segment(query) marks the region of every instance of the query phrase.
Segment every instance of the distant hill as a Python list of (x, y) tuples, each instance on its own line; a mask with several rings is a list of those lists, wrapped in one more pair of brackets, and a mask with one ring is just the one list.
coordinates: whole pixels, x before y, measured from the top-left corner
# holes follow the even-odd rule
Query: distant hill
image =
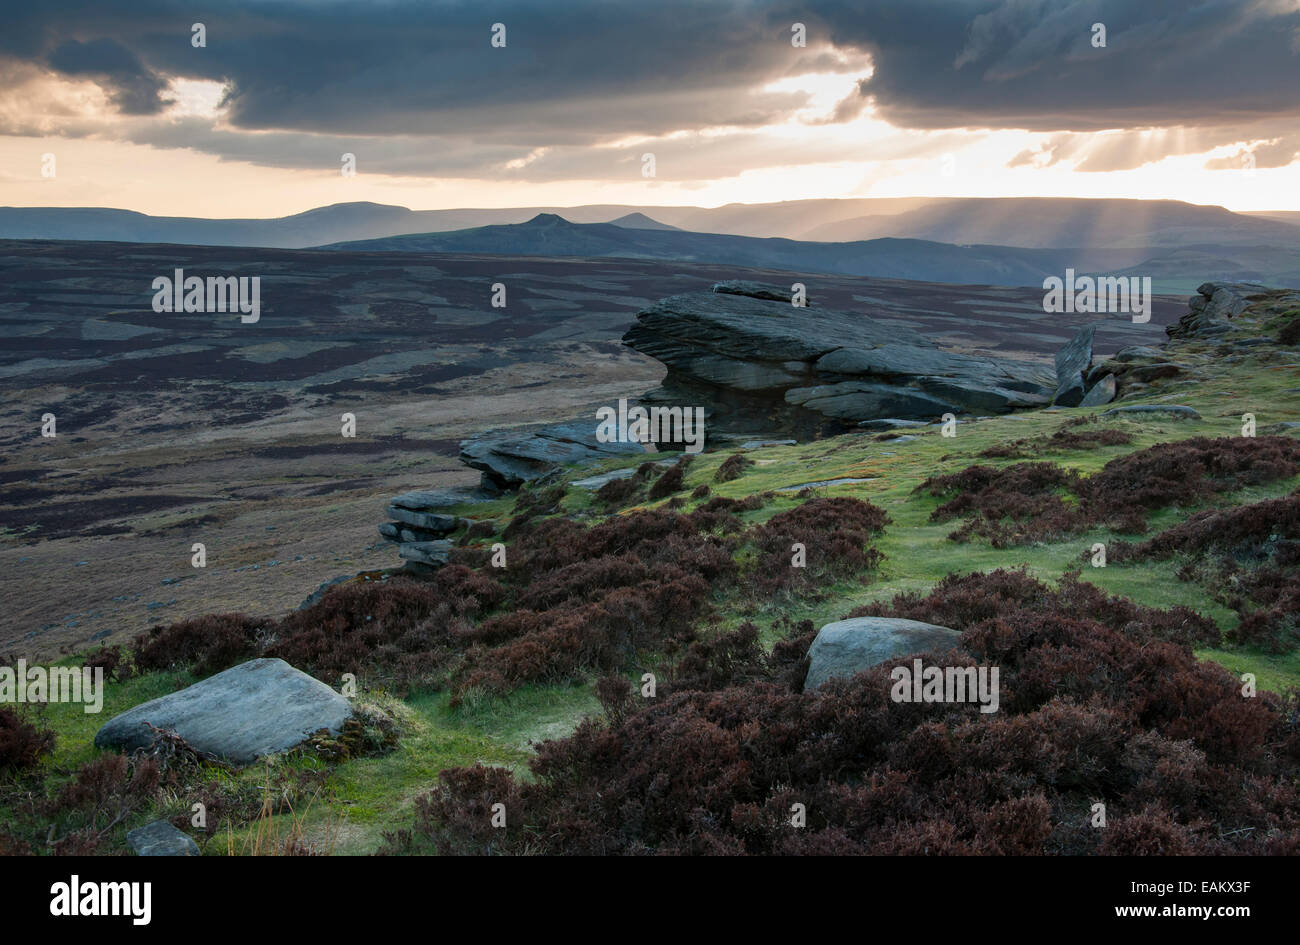
[(803, 233), (803, 239), (833, 241), (862, 240), (887, 236), (933, 240), (960, 244), (979, 243), (1042, 248), (1090, 247), (1147, 248), (1202, 244), (1227, 245), (1300, 244), (1300, 213), (1293, 220), (1234, 213), (1221, 207), (1196, 205), (1175, 201), (1043, 198), (966, 198), (937, 200), (923, 206), (893, 214), (875, 214), (823, 224)]
[[(541, 214), (522, 224), (487, 226), (449, 232), (400, 236), (328, 245), (320, 248), (356, 252), (452, 253), (562, 257), (660, 259), (777, 269), (792, 272), (884, 277), (936, 282), (1040, 287), (1044, 278), (1073, 268), (1080, 273), (1124, 273), (1153, 276), (1153, 291), (1186, 294), (1208, 278), (1230, 279), (1249, 274), (1253, 278), (1293, 286), (1300, 280), (1297, 251), (1268, 248), (1233, 248), (1233, 253), (1211, 246), (1161, 251), (1153, 256), (1140, 249), (1038, 249), (990, 245), (960, 246), (932, 241), (887, 238), (839, 243), (825, 243), (668, 230), (633, 229), (613, 224), (578, 224), (555, 214)], [(1261, 268), (1251, 266), (1252, 252), (1267, 264)]]
[[(348, 203), (322, 207), (283, 218), (259, 219), (212, 219), (177, 217), (157, 217), (126, 210), (101, 208), (0, 208), (0, 237), (10, 239), (39, 239), (169, 243), (192, 245), (223, 245), (301, 248), (323, 240), (364, 238), (408, 231), (407, 227), (421, 225), (411, 219), (416, 215), (407, 208), (370, 203)], [(473, 225), (479, 221), (464, 221), (457, 225)]]
[(1243, 215), (1264, 218), (1300, 226), (1300, 211), (1246, 211)]
[(322, 244), (523, 223), (542, 213), (556, 213), (577, 224), (612, 223), (623, 228), (666, 230), (673, 228), (701, 233), (828, 242), (851, 242), (889, 237), (958, 244), (1056, 248), (1072, 247), (1153, 249), (1159, 247), (1195, 245), (1300, 245), (1300, 215), (1283, 211), (1239, 214), (1221, 208), (1168, 201), (1044, 198), (857, 198), (804, 200), (759, 204), (731, 204), (719, 207), (607, 205), (413, 211), (403, 207), (364, 202), (336, 204), (285, 217), (264, 219), (213, 219), (151, 216), (131, 211), (105, 208), (0, 208), (0, 239), (52, 239), (301, 248)]
[(608, 222), (613, 225), (631, 229), (665, 230), (678, 231), (680, 228), (665, 224), (651, 218), (642, 213), (635, 212)]

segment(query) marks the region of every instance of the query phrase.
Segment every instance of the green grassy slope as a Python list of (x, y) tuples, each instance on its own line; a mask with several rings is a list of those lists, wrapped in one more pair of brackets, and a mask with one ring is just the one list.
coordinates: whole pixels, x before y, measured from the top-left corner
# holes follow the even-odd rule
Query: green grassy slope
[[(697, 485), (708, 484), (714, 495), (736, 498), (775, 490), (777, 496), (742, 518), (757, 523), (802, 501), (794, 491), (777, 491), (817, 480), (860, 477), (869, 481), (818, 489), (819, 494), (861, 497), (887, 510), (892, 522), (875, 545), (886, 558), (864, 583), (836, 586), (821, 600), (788, 599), (761, 606), (735, 593), (714, 601), (723, 629), (750, 618), (764, 625), (781, 615), (821, 624), (840, 618), (856, 606), (904, 591), (926, 591), (947, 574), (1020, 566), (1053, 583), (1072, 569), (1103, 589), (1151, 606), (1188, 605), (1229, 629), (1238, 618), (1200, 585), (1177, 580), (1177, 561), (1092, 567), (1083, 555), (1096, 542), (1108, 543), (1118, 536), (1102, 528), (1061, 542), (998, 550), (983, 542), (957, 543), (947, 537), (954, 524), (928, 521), (939, 500), (912, 493), (926, 477), (957, 471), (979, 461), (1002, 466), (1019, 460), (983, 460), (977, 455), (990, 446), (1055, 432), (1067, 418), (1104, 410), (1044, 410), (958, 423), (951, 437), (932, 425), (899, 442), (882, 441), (879, 434), (852, 434), (806, 444), (762, 449), (748, 454), (755, 464), (734, 482), (714, 483), (714, 474), (729, 452), (700, 455), (688, 469), (684, 497)], [(446, 693), (418, 693), (401, 700), (379, 692), (364, 695), (394, 717), (402, 733), (398, 748), (384, 755), (330, 764), (305, 751), (269, 766), (314, 775), (311, 791), (299, 790), (293, 813), (210, 839), (204, 853), (250, 852), (269, 821), (281, 834), (297, 828), (305, 839), (337, 853), (367, 853), (379, 847), (384, 833), (409, 824), (412, 804), (444, 768), (481, 762), (526, 770), (532, 742), (564, 735), (599, 708), (588, 679), (562, 684), (528, 686), (503, 697), (478, 699), (453, 708)], [(1253, 414), (1260, 434), (1283, 421), (1300, 421), (1300, 351), (1270, 344), (1237, 348), (1233, 342), (1279, 328), (1277, 312), (1261, 311), (1243, 316), (1231, 337), (1179, 343), (1170, 354), (1191, 370), (1182, 377), (1158, 382), (1124, 402), (1182, 404), (1198, 410), (1201, 420), (1177, 420), (1162, 416), (1103, 419), (1099, 423), (1134, 434), (1133, 444), (1088, 450), (1040, 451), (1034, 456), (1091, 474), (1113, 458), (1151, 445), (1196, 436), (1241, 437), (1244, 414)], [(56, 732), (59, 747), (44, 762), (47, 794), (66, 783), (75, 767), (99, 754), (89, 745), (98, 725), (115, 713), (192, 681), (185, 675), (154, 673), (111, 686), (102, 716), (85, 715), (79, 706), (48, 706), (38, 714)], [(1198, 654), (1238, 672), (1256, 673), (1261, 689), (1300, 687), (1300, 651), (1278, 656), (1247, 649), (1214, 649)], [(255, 796), (275, 780), (269, 767), (255, 766), (240, 772), (210, 771), (242, 795)], [(562, 512), (594, 522), (605, 514), (589, 491), (575, 487), (568, 490)], [(1219, 496), (1218, 506), (1283, 495), (1300, 485), (1299, 478)], [(150, 809), (133, 815), (118, 831), (185, 810), (186, 800), (165, 796)], [(508, 522), (513, 498), (462, 510), (476, 518)], [(1149, 534), (1183, 520), (1193, 509), (1170, 508), (1152, 517)], [(9, 790), (0, 811), (0, 831), (17, 821), (15, 794)], [(569, 480), (592, 475), (591, 467), (569, 473)], [(687, 500), (685, 511), (704, 500)]]

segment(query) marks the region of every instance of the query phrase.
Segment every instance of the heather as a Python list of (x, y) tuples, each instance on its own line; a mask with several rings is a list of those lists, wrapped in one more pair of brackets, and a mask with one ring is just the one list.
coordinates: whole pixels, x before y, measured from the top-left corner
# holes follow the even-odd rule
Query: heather
[[(427, 578), (401, 577), (331, 587), (317, 604), (276, 621), (224, 614), (155, 628), (137, 638), (131, 653), (139, 669), (187, 668), (204, 676), (258, 655), (278, 657), (322, 679), (338, 680), (348, 673), (361, 674), (368, 685), (447, 688), (460, 697), (624, 669), (650, 654), (681, 651), (697, 640), (699, 622), (714, 611), (716, 602), (743, 585), (746, 595), (764, 598), (866, 573), (882, 558), (869, 543), (883, 531), (888, 516), (869, 503), (849, 498), (812, 498), (755, 526), (746, 526), (737, 514), (762, 508), (762, 498), (732, 499), (713, 497), (686, 515), (664, 509), (637, 509), (590, 526), (542, 512), (555, 507), (563, 496), (543, 491), (520, 500), (508, 531), (513, 533), (505, 568), (491, 567), (491, 553), (482, 545), (470, 544), (455, 550), (455, 562)], [(807, 567), (789, 567), (793, 545), (805, 545)]]
[[(962, 645), (973, 662), (1001, 666), (1004, 703), (991, 718), (968, 706), (892, 702), (887, 665), (806, 693), (752, 653), (748, 629), (713, 652), (696, 654), (692, 683), (656, 699), (608, 696), (606, 718), (585, 720), (571, 737), (542, 744), (525, 780), (501, 769), (473, 766), (443, 772), (436, 787), (418, 801), (412, 825), (389, 836), (391, 852), (433, 849), (443, 853), (692, 854), (1088, 854), (1293, 853), (1300, 849), (1300, 811), (1295, 784), (1300, 771), (1300, 727), (1294, 697), (1242, 698), (1239, 681), (1215, 665), (1198, 662), (1188, 644), (1213, 630), (1189, 612), (1155, 610), (1112, 598), (1076, 580), (1053, 589), (1019, 571), (955, 576), (928, 595), (905, 594), (871, 610), (900, 617), (939, 617), (962, 630)], [(511, 829), (492, 829), (486, 811), (504, 803)], [(1096, 803), (1106, 805), (1107, 829), (1089, 825)], [(795, 803), (808, 812), (804, 827), (790, 824)]]
[[(222, 612), (164, 623), (139, 637), (74, 657), (108, 675), (106, 713), (115, 714), (254, 656), (279, 656), (335, 688), (355, 673), (359, 719), (336, 736), (320, 732), (273, 764), (231, 772), (161, 736), (146, 754), (110, 763), (88, 746), (101, 720), (59, 706), (19, 709), (12, 739), (31, 759), (0, 774), (0, 851), (121, 853), (126, 829), (165, 818), (212, 852), (238, 852), (272, 820), (306, 827), (273, 848), (279, 852), (500, 853), (1260, 854), (1297, 853), (1297, 701), (1296, 437), (1274, 422), (1300, 418), (1287, 391), (1297, 383), (1267, 345), (1237, 349), (1220, 340), (1181, 344), (1173, 356), (1191, 370), (1127, 401), (1189, 404), (1202, 419), (1033, 410), (1002, 418), (960, 417), (953, 437), (933, 425), (875, 437), (875, 430), (800, 443), (705, 452), (680, 468), (640, 454), (547, 476), (512, 493), (461, 507), (451, 563), (435, 571), (372, 570), (330, 588), (304, 609), (262, 616)], [(893, 703), (886, 665), (805, 693), (810, 645), (823, 625), (852, 616), (901, 616), (959, 630), (957, 665), (1000, 667), (1000, 710), (983, 715), (975, 705)], [(1258, 411), (1260, 437), (1241, 435), (1245, 411)], [(195, 799), (210, 812), (206, 827), (189, 823)], [(502, 803), (508, 826), (491, 826)], [(1098, 541), (1110, 560), (1095, 567)]]
[(1119, 543), (1112, 548), (1113, 560), (1127, 563), (1174, 558), (1181, 563), (1177, 573), (1180, 580), (1197, 582), (1210, 589), (1220, 601), (1238, 613), (1240, 622), (1228, 635), (1234, 643), (1260, 647), (1272, 653), (1290, 652), (1300, 644), (1300, 492), (1224, 510), (1205, 510), (1141, 543)]
[(959, 542), (982, 537), (999, 549), (1034, 542), (1057, 541), (1102, 525), (1124, 532), (1144, 532), (1150, 512), (1163, 508), (1195, 506), (1232, 491), (1286, 479), (1300, 473), (1300, 443), (1282, 436), (1215, 438), (1199, 437), (1156, 445), (1115, 458), (1089, 477), (1049, 462), (1026, 462), (1000, 468), (977, 464), (954, 473), (927, 478), (915, 491), (945, 499), (930, 515), (933, 522), (965, 519), (948, 537)]
[(1132, 433), (1112, 428), (1078, 430), (1074, 428), (1087, 425), (1096, 426), (1099, 422), (1097, 416), (1086, 416), (1067, 421), (1051, 434), (1021, 438), (1005, 443), (1000, 443), (980, 451), (977, 456), (987, 459), (1024, 459), (1047, 452), (1093, 450), (1108, 447), (1130, 445), (1134, 438)]
[(43, 755), (47, 754), (54, 746), (54, 734), (48, 730), (32, 723), (23, 717), (16, 708), (8, 705), (0, 705), (0, 772), (19, 773), (27, 771), (35, 767)]

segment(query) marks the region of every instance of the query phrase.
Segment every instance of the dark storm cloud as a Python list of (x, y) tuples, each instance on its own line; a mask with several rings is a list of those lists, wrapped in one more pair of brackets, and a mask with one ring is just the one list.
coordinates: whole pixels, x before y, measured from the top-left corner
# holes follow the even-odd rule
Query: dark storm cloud
[[(1292, 140), (1300, 114), (1300, 4), (1293, 0), (883, 0), (797, 4), (753, 0), (568, 0), (485, 2), (410, 0), (232, 0), (195, 4), (164, 0), (49, 0), (6, 15), (0, 58), (97, 81), (124, 114), (156, 114), (171, 78), (209, 79), (225, 83), (228, 132), (199, 134), (192, 126), (131, 127), (133, 139), (189, 147), (291, 167), (350, 136), (400, 136), (436, 143), (446, 155), (413, 162), (393, 147), (393, 172), (518, 161), (538, 149), (552, 149), (528, 166), (563, 177), (562, 158), (610, 139), (719, 126), (752, 129), (787, 119), (807, 103), (804, 94), (758, 92), (765, 83), (786, 76), (846, 67), (865, 77), (868, 54), (876, 70), (823, 121), (851, 121), (868, 102), (893, 124), (913, 128), (1000, 127), (1060, 132), (1188, 126), (1206, 148), (1246, 140)], [(1087, 170), (1115, 169), (1160, 159), (1160, 142), (1132, 140), (1087, 157)], [(1063, 142), (1022, 163), (1062, 160), (1076, 147)], [(790, 46), (790, 25), (807, 23), (808, 49)], [(507, 47), (495, 50), (488, 42), (493, 22), (507, 26)], [(190, 27), (197, 20), (207, 27), (207, 48), (192, 47)], [(1092, 24), (1106, 24), (1106, 49), (1091, 46)], [(1260, 159), (1281, 160), (1290, 144), (1281, 144)], [(279, 132), (258, 143), (238, 131)], [(816, 131), (809, 131), (809, 159), (816, 160)]]
[[(834, 43), (869, 50), (877, 68), (862, 92), (874, 97), (883, 117), (898, 125), (923, 128), (986, 126), (1051, 131), (1190, 125), (1233, 125), (1265, 117), (1300, 115), (1300, 4), (1289, 0), (958, 0), (946, 4), (889, 0), (881, 3), (815, 5)], [(1095, 22), (1106, 26), (1106, 48), (1091, 45)]]
[(127, 48), (110, 39), (99, 38), (86, 42), (74, 40), (64, 42), (49, 53), (46, 63), (55, 70), (70, 76), (87, 76), (98, 79), (108, 92), (110, 99), (124, 115), (148, 115), (160, 112), (170, 101), (163, 96), (167, 83), (162, 77), (144, 67), (138, 57)]
[[(194, 5), (147, 0), (128, 3), (95, 4), (53, 1), (22, 12), (18, 41), (0, 40), (0, 53), (42, 57), (53, 70), (69, 75), (95, 74), (74, 52), (93, 52), (106, 59), (107, 49), (127, 47), (148, 66), (144, 74), (228, 81), (229, 121), (237, 127), (356, 134), (399, 134), (528, 132), (532, 144), (575, 143), (616, 134), (647, 134), (720, 124), (756, 126), (784, 116), (803, 104), (802, 96), (754, 94), (755, 85), (819, 64), (819, 51), (790, 47), (790, 20), (755, 2), (564, 0), (560, 2), (322, 2), (241, 2)], [(191, 22), (205, 23), (207, 48), (190, 46)], [(506, 25), (507, 47), (491, 48), (491, 27), (497, 21)]]

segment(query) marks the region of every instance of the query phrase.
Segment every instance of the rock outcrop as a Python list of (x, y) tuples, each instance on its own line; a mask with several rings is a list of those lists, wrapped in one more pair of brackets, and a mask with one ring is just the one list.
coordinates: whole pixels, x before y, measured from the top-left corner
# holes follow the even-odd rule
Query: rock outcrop
[(513, 489), (547, 475), (564, 465), (607, 459), (615, 456), (645, 454), (645, 448), (637, 442), (599, 442), (596, 437), (598, 423), (594, 417), (589, 421), (577, 421), (521, 431), (493, 431), (463, 440), (460, 445), (460, 459), (471, 467), (480, 470), (483, 490), (497, 492)]
[(142, 704), (109, 720), (97, 733), (93, 742), (100, 748), (112, 747), (128, 751), (149, 746), (154, 736), (150, 727), (173, 730), (198, 752), (236, 764), (246, 764), (264, 756), (279, 753), (300, 744), (312, 733), (324, 728), (337, 735), (353, 713), (349, 701), (328, 686), (279, 659), (261, 658), (240, 664), (179, 691)]
[(1085, 383), (1090, 390), (1079, 406), (1101, 406), (1125, 395), (1143, 390), (1154, 381), (1196, 374), (1189, 366), (1169, 360), (1172, 352), (1146, 346), (1131, 346), (1120, 350), (1113, 356), (1093, 365), (1085, 374)]
[(1272, 291), (1267, 286), (1251, 283), (1207, 282), (1197, 288), (1198, 295), (1189, 298), (1189, 311), (1174, 325), (1168, 327), (1165, 332), (1171, 337), (1211, 336), (1225, 333), (1231, 328), (1230, 321), (1247, 308), (1251, 303)]
[(748, 283), (721, 283), (713, 291), (678, 295), (660, 300), (637, 314), (638, 322), (623, 336), (624, 344), (665, 364), (669, 370), (662, 387), (645, 396), (646, 401), (708, 406), (711, 424), (725, 428), (778, 428), (793, 434), (832, 432), (878, 418), (933, 420), (945, 413), (995, 413), (1048, 404), (1057, 386), (1050, 370), (1039, 364), (948, 352), (915, 331), (862, 314), (790, 305), (790, 291)]
[(1073, 339), (1062, 348), (1055, 356), (1057, 387), (1053, 400), (1054, 405), (1071, 407), (1080, 405), (1087, 391), (1085, 380), (1085, 376), (1091, 366), (1093, 357), (1093, 344), (1096, 328), (1094, 324), (1078, 329)]
[(809, 649), (810, 664), (804, 683), (805, 690), (815, 689), (832, 678), (848, 678), (861, 671), (898, 657), (927, 652), (943, 652), (959, 647), (961, 633), (955, 630), (909, 619), (880, 617), (862, 617), (830, 623), (821, 628)]
[(453, 544), (447, 536), (473, 524), (473, 520), (459, 517), (445, 512), (448, 494), (443, 492), (413, 491), (397, 496), (387, 505), (386, 514), (389, 520), (379, 525), (378, 530), (385, 540), (398, 545), (399, 556), (405, 561), (405, 570), (425, 574), (446, 564)]

